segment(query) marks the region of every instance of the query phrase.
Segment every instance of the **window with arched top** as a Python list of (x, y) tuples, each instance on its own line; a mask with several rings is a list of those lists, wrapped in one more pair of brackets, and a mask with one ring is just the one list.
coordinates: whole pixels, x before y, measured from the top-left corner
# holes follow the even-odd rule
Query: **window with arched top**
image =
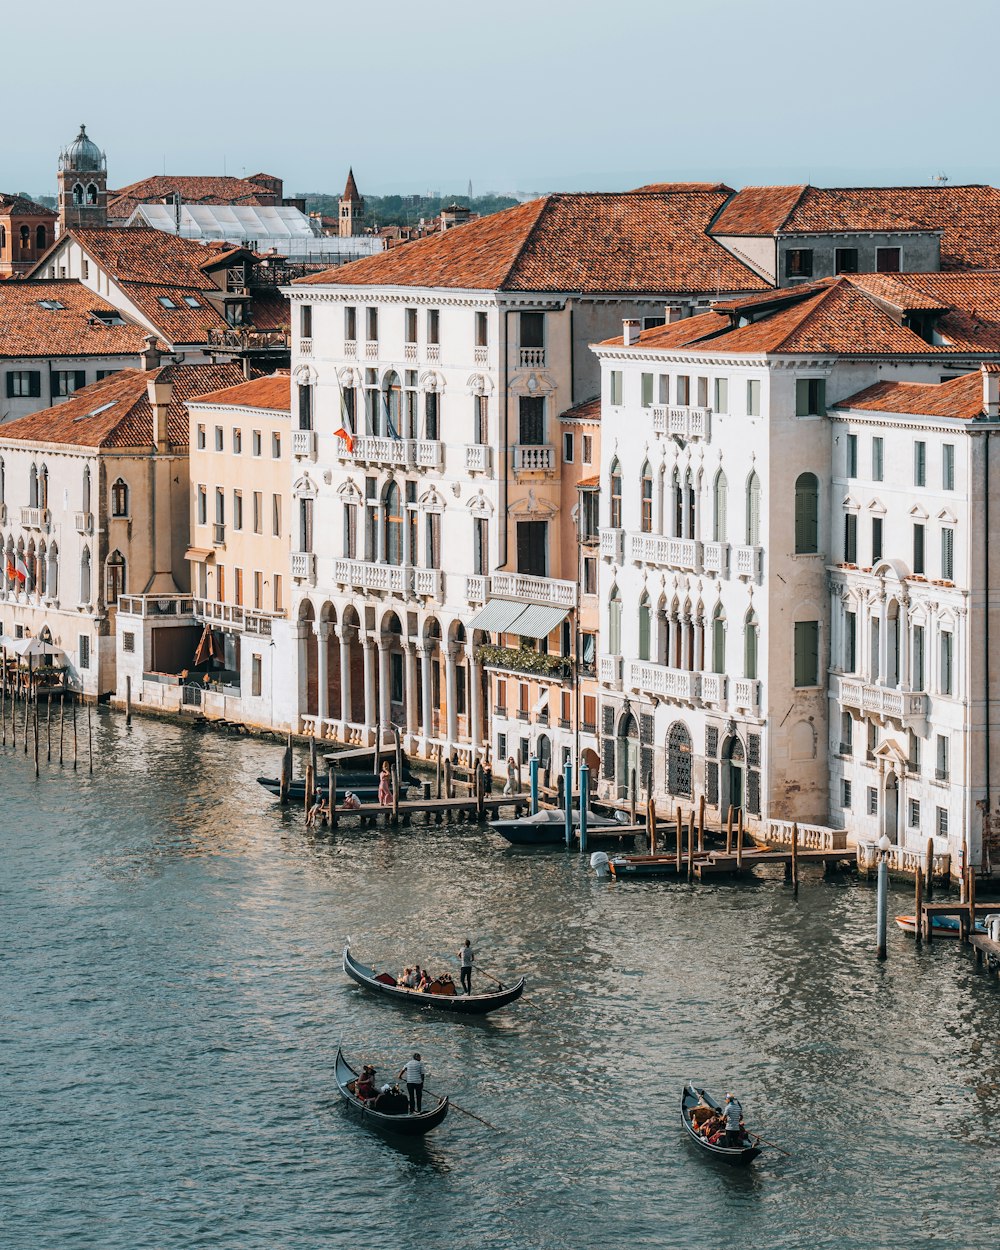
[(712, 621), (712, 671), (717, 674), (721, 674), (726, 671), (725, 664), (726, 620), (725, 613), (720, 603), (714, 610)]
[(7, 242), (6, 229), (4, 225), (0, 224), (0, 251), (6, 249)]
[(399, 566), (403, 561), (403, 520), (400, 491), (397, 483), (393, 481), (387, 487), (383, 498), (384, 514), (384, 549), (386, 563)]
[(621, 643), (622, 605), (618, 587), (614, 586), (609, 597), (608, 610), (608, 639), (609, 653), (613, 655), (621, 655)]
[(610, 505), (609, 524), (612, 529), (622, 528), (622, 479), (620, 462), (616, 458), (612, 462), (610, 469)]
[(672, 537), (679, 538), (683, 537), (683, 524), (684, 506), (679, 469), (675, 466), (672, 473), (671, 482), (671, 492), (673, 504), (672, 513)]
[(106, 564), (105, 601), (107, 608), (115, 605), (126, 590), (126, 562), (120, 551), (115, 550), (108, 558)]
[(29, 507), (38, 507), (38, 499), (39, 495), (38, 488), (38, 472), (36, 464), (32, 463), (29, 470)]
[(38, 501), (37, 506), (42, 509), (48, 509), (49, 472), (47, 468), (43, 463), (38, 475)]
[(651, 469), (648, 460), (642, 466), (640, 486), (641, 490), (641, 531), (647, 533), (653, 532), (653, 479)]
[(758, 675), (759, 623), (756, 613), (751, 609), (746, 616), (744, 628), (744, 676), (748, 679), (756, 679)]
[(27, 250), (30, 246), (30, 228), (26, 225), (22, 225), (19, 230), (19, 234), (20, 246), (22, 250)]
[(401, 415), (402, 393), (399, 376), (395, 371), (390, 371), (384, 378), (382, 389), (382, 410), (381, 415), (382, 421), (379, 432), (394, 438), (401, 437)]
[(0, 457), (0, 506), (4, 505), (6, 501), (6, 489), (5, 466), (4, 458)]
[(49, 597), (53, 599), (58, 598), (59, 588), (59, 555), (57, 543), (53, 542), (50, 547), (48, 553), (47, 584)]
[(794, 549), (796, 554), (812, 554), (818, 551), (819, 482), (815, 474), (808, 472), (799, 475), (795, 484)]
[(685, 474), (685, 492), (684, 537), (688, 539), (695, 539), (695, 519), (696, 511), (694, 481), (690, 467)]
[(36, 249), (43, 252), (47, 246), (47, 227), (43, 224), (36, 226)]
[(88, 205), (96, 205), (98, 202), (98, 189), (96, 185), (92, 183), (87, 185), (86, 200)]
[(297, 387), (298, 397), (298, 429), (303, 430), (311, 430), (313, 426), (313, 399), (312, 386), (307, 382), (300, 382)]
[(668, 735), (667, 746), (667, 789), (673, 795), (692, 796), (692, 741), (691, 736), (685, 724), (678, 721), (671, 725)]
[(643, 661), (649, 661), (651, 646), (651, 622), (650, 601), (647, 593), (643, 592), (639, 605), (638, 614), (639, 640), (638, 648), (639, 652), (639, 659)]
[(82, 482), (81, 505), (82, 511), (87, 512), (91, 511), (91, 472), (89, 466), (84, 468)]
[(72, 199), (74, 206), (81, 206), (84, 202), (84, 192), (83, 187), (80, 183), (74, 184), (72, 195)]
[(124, 479), (118, 478), (113, 484), (111, 490), (111, 511), (113, 517), (127, 517), (129, 513), (129, 488)]
[(746, 493), (746, 514), (745, 541), (748, 546), (759, 546), (761, 529), (761, 489), (760, 480), (756, 471), (752, 471), (747, 482)]
[(715, 477), (713, 491), (713, 541), (723, 543), (727, 542), (727, 524), (728, 482), (725, 474), (720, 468)]
[(45, 543), (43, 539), (39, 544), (35, 562), (35, 581), (37, 593), (44, 598), (47, 594), (47, 553)]
[(91, 557), (89, 547), (85, 545), (81, 554), (80, 567), (80, 604), (87, 604), (91, 603)]

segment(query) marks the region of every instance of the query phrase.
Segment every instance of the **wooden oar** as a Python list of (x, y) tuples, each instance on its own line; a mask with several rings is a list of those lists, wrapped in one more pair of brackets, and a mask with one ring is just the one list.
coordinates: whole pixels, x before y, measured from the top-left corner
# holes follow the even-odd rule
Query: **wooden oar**
[[(499, 1133), (503, 1131), (499, 1127), (480, 1117), (462, 1107), (449, 1097), (449, 1106), (495, 1131)], [(443, 1097), (425, 1089), (424, 1092), (433, 1097)]]
[(756, 1139), (760, 1143), (778, 1151), (788, 1157), (792, 1157), (790, 1153), (785, 1149), (755, 1133), (749, 1134)]

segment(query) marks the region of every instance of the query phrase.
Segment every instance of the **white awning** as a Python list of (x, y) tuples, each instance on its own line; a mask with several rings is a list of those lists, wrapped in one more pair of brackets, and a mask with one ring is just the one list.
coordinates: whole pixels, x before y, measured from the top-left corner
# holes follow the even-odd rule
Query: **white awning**
[(569, 609), (502, 599), (494, 599), (487, 602), (468, 624), (467, 629), (496, 633), (510, 633), (538, 639), (544, 638), (569, 615)]

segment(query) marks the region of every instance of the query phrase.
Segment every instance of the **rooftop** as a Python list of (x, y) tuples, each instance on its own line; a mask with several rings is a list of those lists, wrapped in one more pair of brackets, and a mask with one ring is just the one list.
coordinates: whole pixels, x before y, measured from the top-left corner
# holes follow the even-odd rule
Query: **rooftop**
[(147, 330), (126, 318), (108, 302), (75, 280), (25, 280), (0, 283), (0, 357), (56, 357), (98, 355), (133, 355), (142, 351)]
[(560, 420), (567, 419), (584, 420), (599, 423), (601, 418), (601, 400), (600, 395), (580, 402), (560, 414)]
[[(108, 193), (108, 218), (113, 219), (127, 219), (138, 204), (162, 202), (175, 195), (179, 195), (182, 203), (232, 205), (269, 205), (274, 203), (274, 193), (268, 185), (256, 182), (253, 178), (245, 179), (229, 176), (156, 175)], [(265, 178), (269, 175), (258, 175)]]
[(837, 403), (835, 408), (971, 420), (983, 415), (984, 399), (982, 371), (978, 370), (945, 382), (925, 384), (898, 382), (879, 382)]
[(246, 407), (289, 413), (291, 408), (291, 383), (289, 373), (279, 373), (247, 381), (221, 390), (195, 396), (191, 403), (217, 406)]
[(58, 215), (55, 211), (20, 195), (0, 192), (0, 214), (7, 215), (11, 214), (47, 217), (55, 219)]

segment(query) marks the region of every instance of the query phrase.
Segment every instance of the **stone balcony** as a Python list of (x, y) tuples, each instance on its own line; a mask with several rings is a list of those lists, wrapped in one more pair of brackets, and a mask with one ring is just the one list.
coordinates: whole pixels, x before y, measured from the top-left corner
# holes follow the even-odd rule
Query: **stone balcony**
[(705, 573), (714, 574), (720, 577), (728, 577), (730, 564), (730, 547), (728, 543), (722, 542), (707, 542), (702, 545), (702, 568)]
[(600, 530), (600, 553), (601, 557), (619, 565), (624, 564), (624, 545), (625, 531), (620, 528), (606, 528)]
[(490, 578), (484, 575), (473, 575), (465, 577), (465, 597), (467, 602), (472, 605), (484, 604), (489, 594)]
[(686, 441), (697, 439), (709, 440), (711, 425), (711, 409), (706, 407), (658, 406), (652, 409), (654, 433), (679, 437)]
[(693, 671), (673, 669), (662, 665), (641, 661), (631, 661), (628, 665), (627, 685), (631, 689), (643, 694), (693, 704), (700, 699), (702, 674)]
[(299, 353), (301, 356), (310, 357), (313, 355), (313, 340), (310, 336), (309, 338), (304, 337), (299, 339)]
[(758, 715), (760, 708), (760, 682), (755, 679), (734, 679), (731, 684), (730, 702), (732, 710)]
[(513, 449), (513, 466), (515, 474), (534, 473), (542, 473), (551, 474), (555, 472), (556, 463), (555, 448), (549, 445), (534, 445), (516, 444)]
[(521, 347), (518, 352), (518, 363), (520, 368), (546, 368), (546, 349), (542, 347)]
[(291, 441), (293, 458), (316, 461), (317, 449), (317, 436), (315, 430), (304, 429), (292, 430), (292, 437)]
[(365, 342), (365, 358), (371, 360), (377, 360), (379, 355), (379, 345), (377, 340)]
[(339, 559), (334, 561), (333, 579), (340, 586), (365, 591), (389, 593), (405, 597), (409, 595), (413, 571), (412, 566), (387, 564), (382, 562)]
[(928, 708), (928, 695), (923, 692), (904, 691), (867, 682), (859, 678), (838, 675), (833, 678), (835, 696), (843, 707), (852, 707), (864, 712), (899, 722), (904, 729), (917, 728), (926, 720)]
[(219, 628), (233, 632), (243, 632), (269, 637), (273, 620), (282, 618), (283, 613), (272, 613), (239, 605), (195, 597), (193, 601), (193, 611), (198, 618)]
[(356, 358), (357, 354), (357, 342), (353, 339), (347, 339), (344, 343), (344, 356), (348, 358)]
[(731, 569), (734, 575), (747, 580), (760, 581), (763, 573), (763, 548), (759, 546), (737, 546), (732, 549)]
[(75, 513), (75, 528), (77, 532), (84, 535), (88, 535), (93, 533), (93, 513), (89, 511), (80, 511)]
[(576, 582), (514, 573), (494, 573), (490, 579), (492, 596), (499, 598), (513, 599), (536, 603), (549, 604), (570, 609), (575, 608), (578, 588)]
[(431, 598), (438, 602), (443, 602), (444, 575), (441, 569), (413, 568), (412, 573), (412, 580), (413, 594), (418, 597)]
[(51, 521), (51, 515), (49, 509), (38, 507), (22, 506), (20, 510), (20, 523), (23, 528), (39, 530), (48, 532)]
[(673, 538), (642, 532), (632, 532), (627, 535), (627, 556), (633, 563), (677, 568), (698, 573), (702, 571), (702, 544), (695, 540)]
[(493, 464), (492, 447), (486, 444), (466, 444), (465, 449), (465, 470), (470, 473), (482, 473), (487, 476), (493, 476)]
[(376, 465), (386, 467), (441, 469), (443, 465), (444, 444), (439, 441), (416, 440), (365, 435), (354, 438), (353, 451), (348, 450), (347, 443), (340, 439), (337, 454), (339, 459), (361, 464)]
[(290, 557), (291, 575), (296, 581), (305, 582), (310, 585), (316, 585), (316, 555), (312, 552), (291, 552)]
[(620, 690), (622, 686), (623, 660), (622, 655), (600, 655), (598, 659), (597, 674), (599, 683), (611, 689)]
[(726, 675), (714, 673), (702, 673), (701, 678), (701, 700), (705, 705), (721, 710), (725, 710), (727, 699), (728, 679)]

